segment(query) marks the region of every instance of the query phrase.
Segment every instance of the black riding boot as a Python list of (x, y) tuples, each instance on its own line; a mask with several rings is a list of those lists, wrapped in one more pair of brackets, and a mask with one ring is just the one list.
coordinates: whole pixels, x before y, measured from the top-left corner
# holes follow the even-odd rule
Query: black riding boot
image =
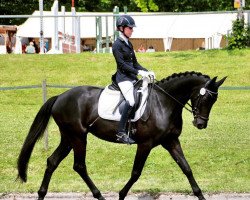
[(128, 144), (132, 144), (136, 142), (133, 139), (129, 138), (128, 134), (126, 130), (126, 125), (130, 115), (133, 107), (128, 104), (130, 103), (126, 102), (125, 105), (121, 118), (118, 128), (117, 139), (118, 141)]

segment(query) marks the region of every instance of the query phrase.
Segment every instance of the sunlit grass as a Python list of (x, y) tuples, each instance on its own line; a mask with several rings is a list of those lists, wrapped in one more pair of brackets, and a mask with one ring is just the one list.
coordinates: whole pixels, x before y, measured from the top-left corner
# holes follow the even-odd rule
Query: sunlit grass
[[(201, 188), (206, 192), (250, 192), (250, 137), (249, 133), (250, 127), (249, 119), (250, 108), (249, 104), (250, 96), (249, 90), (242, 91), (220, 90), (219, 98), (213, 108), (207, 129), (201, 131), (192, 126), (192, 117), (187, 111), (183, 113), (184, 123), (183, 132), (180, 138), (186, 157)], [(60, 140), (58, 129), (52, 119), (49, 128), (49, 150), (45, 152), (43, 139), (37, 143), (31, 158), (28, 171), (28, 181), (25, 185), (15, 181), (17, 173), (16, 168), (16, 160), (23, 142), (31, 124), (42, 103), (42, 93), (41, 89), (0, 91), (0, 139), (1, 143), (0, 152), (0, 192), (36, 192), (40, 186), (46, 164), (46, 159), (55, 150)], [(115, 72), (116, 66), (114, 59), (111, 54), (97, 54), (85, 53), (83, 54), (51, 55), (0, 55), (0, 87), (30, 85), (41, 84), (42, 80), (46, 79), (48, 84), (73, 85), (91, 85), (104, 86), (110, 83), (111, 75)], [(236, 51), (213, 50), (211, 51), (195, 51), (137, 54), (138, 61), (147, 68), (155, 71), (158, 80), (166, 77), (175, 72), (192, 71), (199, 71), (210, 76), (228, 77), (223, 86), (250, 86), (250, 50)], [(88, 171), (93, 180), (102, 191), (119, 191), (129, 179), (136, 149), (135, 145), (130, 146), (114, 144), (99, 140), (90, 134), (88, 138), (87, 159)], [(151, 193), (164, 192), (190, 192), (191, 188), (185, 176), (167, 152), (161, 146), (153, 149), (147, 161), (141, 177), (133, 187), (131, 191), (147, 191)], [(72, 152), (59, 166), (52, 178), (49, 191), (89, 191), (79, 176), (73, 169), (73, 157)], [(67, 89), (48, 88), (48, 96), (58, 95)]]

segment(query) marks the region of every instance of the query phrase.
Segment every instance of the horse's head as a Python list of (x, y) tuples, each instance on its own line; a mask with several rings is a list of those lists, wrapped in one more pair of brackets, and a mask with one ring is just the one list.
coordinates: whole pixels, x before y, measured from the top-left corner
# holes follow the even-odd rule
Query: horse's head
[(222, 78), (220, 81), (216, 82), (217, 77), (212, 78), (214, 79), (209, 80), (206, 84), (201, 87), (195, 89), (191, 97), (191, 100), (194, 118), (193, 123), (193, 125), (199, 129), (204, 129), (207, 127), (207, 123), (209, 119), (209, 115), (212, 107), (215, 102), (216, 102), (218, 95), (218, 89), (223, 83), (227, 77)]

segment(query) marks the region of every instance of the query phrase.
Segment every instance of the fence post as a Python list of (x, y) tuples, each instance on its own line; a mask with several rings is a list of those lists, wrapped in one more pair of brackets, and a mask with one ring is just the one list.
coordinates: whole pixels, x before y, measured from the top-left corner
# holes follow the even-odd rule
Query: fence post
[(40, 54), (44, 54), (44, 42), (43, 27), (43, 0), (39, 0), (39, 4), (40, 18)]
[(119, 11), (119, 7), (115, 6), (113, 10), (113, 16), (114, 14), (113, 19), (113, 32), (114, 30), (113, 39), (113, 43), (119, 36), (119, 32), (116, 27), (116, 21), (118, 18)]
[[(47, 100), (47, 88), (46, 79), (42, 81), (42, 91), (43, 101), (43, 105)], [(44, 139), (45, 145), (44, 143), (45, 150), (48, 150), (48, 128), (47, 126), (44, 134)]]
[(110, 53), (109, 46), (110, 38), (109, 40), (108, 29), (108, 16), (105, 17), (106, 23), (106, 44), (105, 53)]
[(96, 52), (99, 53), (102, 51), (102, 18), (101, 16), (97, 16), (96, 19)]

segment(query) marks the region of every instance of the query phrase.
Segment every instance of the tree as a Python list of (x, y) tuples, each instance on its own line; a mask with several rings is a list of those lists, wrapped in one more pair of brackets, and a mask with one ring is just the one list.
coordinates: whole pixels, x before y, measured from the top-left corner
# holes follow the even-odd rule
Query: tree
[(145, 12), (152, 11), (158, 11), (159, 9), (157, 5), (155, 4), (154, 0), (134, 0), (137, 5), (141, 10), (141, 11)]
[(117, 6), (121, 9), (119, 10), (122, 11), (124, 6), (126, 6), (127, 7), (129, 11), (140, 11), (140, 9), (138, 8), (133, 0), (122, 0), (124, 1), (116, 0), (79, 0), (79, 5), (78, 3), (77, 10), (80, 11), (87, 11), (106, 12), (112, 12), (112, 9), (116, 6)]
[[(171, 12), (191, 12), (212, 11), (225, 11), (234, 10), (233, 5), (233, 1), (231, 0), (191, 0), (193, 1), (187, 0), (180, 0), (182, 1), (176, 0), (134, 0), (137, 4), (137, 5), (141, 10), (142, 11), (150, 11)], [(245, 8), (246, 10), (250, 9), (250, 0), (245, 0), (246, 7)]]
[[(22, 0), (11, 0), (13, 1), (7, 0), (1, 0), (0, 7), (0, 11), (1, 15), (31, 15), (35, 10), (39, 10), (39, 0), (25, 0), (25, 2)], [(27, 19), (23, 18), (0, 18), (0, 24), (9, 25), (19, 25), (25, 21)], [(52, 5), (53, 5), (54, 0), (44, 0), (44, 10), (50, 10)], [(65, 3), (69, 0), (60, 0), (61, 2), (65, 1)]]
[(238, 18), (237, 20), (233, 22), (233, 24), (232, 33), (227, 36), (228, 42), (228, 44), (227, 49), (231, 50), (232, 49), (236, 49), (234, 48), (240, 49), (245, 48), (250, 46), (250, 26), (247, 26), (245, 23), (244, 18), (240, 19)]
[[(168, 12), (189, 12), (212, 11), (218, 11), (235, 10), (233, 7), (233, 0), (180, 0), (182, 1), (176, 0), (120, 0), (75, 0), (75, 6), (77, 11), (102, 12), (112, 12), (113, 6), (118, 6), (122, 12), (124, 6), (126, 6), (130, 12), (140, 11), (145, 12), (151, 11)], [(25, 4), (23, 0), (0, 0), (0, 11), (1, 15), (31, 15), (34, 11), (39, 9), (39, 0), (25, 0)], [(0, 24), (9, 24), (18, 25), (27, 20), (23, 18), (21, 19), (10, 19), (0, 18)], [(59, 4), (65, 6), (68, 12), (71, 8), (71, 0), (59, 0)], [(54, 0), (44, 0), (44, 10), (50, 10), (53, 4)], [(245, 10), (250, 9), (250, 0), (245, 0), (246, 5)]]
[[(159, 7), (159, 11), (166, 12), (192, 12), (211, 11), (217, 11), (234, 10), (233, 5), (232, 7), (232, 2), (227, 0), (191, 0), (193, 1), (187, 0), (178, 1), (166, 0), (155, 0), (155, 2), (158, 6)], [(245, 0), (248, 1), (250, 0)]]

